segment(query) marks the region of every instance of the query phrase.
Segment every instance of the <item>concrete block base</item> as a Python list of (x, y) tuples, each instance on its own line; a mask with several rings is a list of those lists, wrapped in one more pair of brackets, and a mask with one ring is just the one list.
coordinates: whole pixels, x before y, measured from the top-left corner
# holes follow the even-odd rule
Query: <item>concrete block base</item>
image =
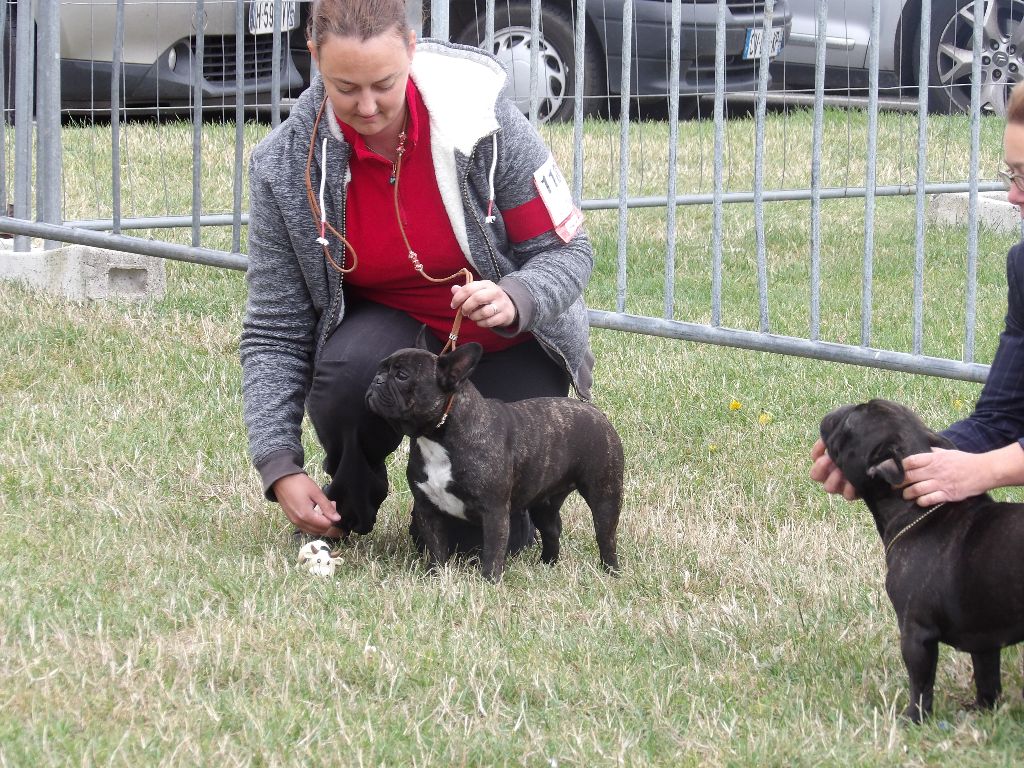
[[(998, 231), (1020, 235), (1022, 226), (1020, 208), (1008, 201), (1006, 192), (978, 192), (978, 218), (980, 225)], [(937, 194), (929, 200), (928, 215), (931, 221), (941, 226), (954, 227), (966, 227), (968, 220), (969, 192)]]
[(164, 259), (79, 245), (70, 245), (54, 250), (36, 250), (28, 252), (11, 252), (11, 240), (4, 240), (0, 246), (0, 279), (21, 281), (32, 288), (79, 301), (115, 299), (130, 300), (146, 300), (163, 298), (166, 288), (166, 275)]

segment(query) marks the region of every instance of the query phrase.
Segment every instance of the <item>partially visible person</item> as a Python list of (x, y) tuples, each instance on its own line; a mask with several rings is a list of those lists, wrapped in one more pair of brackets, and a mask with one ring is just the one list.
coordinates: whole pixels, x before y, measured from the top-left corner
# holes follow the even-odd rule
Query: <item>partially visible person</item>
[[(953, 424), (942, 433), (953, 442), (957, 450), (939, 449), (907, 457), (903, 463), (906, 474), (903, 496), (925, 507), (944, 502), (956, 501), (1003, 487), (1024, 485), (1024, 244), (1023, 240), (1010, 250), (1007, 261), (1008, 304), (1005, 323), (987, 380), (971, 416)], [(1008, 103), (1003, 142), (1005, 169), (998, 172), (1008, 191), (1008, 200), (1019, 207), (1024, 205), (1024, 86), (1019, 85), (1013, 89)], [(811, 478), (822, 484), (826, 492), (838, 494), (849, 500), (856, 498), (856, 492), (828, 456), (820, 438), (812, 448)]]
[[(319, 73), (282, 123), (253, 150), (250, 168), (248, 299), (241, 340), (244, 412), (251, 454), (267, 498), (278, 502), (289, 521), (302, 533), (330, 537), (370, 531), (389, 488), (386, 461), (403, 437), (365, 408), (364, 395), (381, 359), (398, 349), (412, 346), (425, 325), (432, 351), (441, 351), (459, 311), (464, 318), (459, 341), (479, 341), (485, 352), (471, 379), (485, 396), (508, 401), (538, 396), (590, 395), (593, 361), (582, 294), (593, 267), (593, 254), (569, 190), (542, 139), (502, 91), (507, 76), (498, 61), (478, 49), (435, 41), (418, 42), (407, 21), (405, 0), (315, 0), (306, 37)], [(332, 480), (324, 490), (305, 471), (300, 428), (306, 411), (325, 452), (324, 468)], [(532, 544), (535, 533), (525, 509), (514, 511), (510, 549)], [(467, 523), (451, 546), (472, 549), (480, 533)]]

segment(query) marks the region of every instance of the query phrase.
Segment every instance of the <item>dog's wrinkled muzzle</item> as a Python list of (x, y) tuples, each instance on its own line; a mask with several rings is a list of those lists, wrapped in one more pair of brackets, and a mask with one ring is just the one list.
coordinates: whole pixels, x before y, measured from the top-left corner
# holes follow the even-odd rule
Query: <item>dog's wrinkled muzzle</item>
[(371, 384), (366, 393), (365, 402), (368, 409), (372, 412), (385, 418), (390, 415), (394, 415), (398, 410), (399, 398), (389, 385), (389, 381), (385, 378), (378, 376)]

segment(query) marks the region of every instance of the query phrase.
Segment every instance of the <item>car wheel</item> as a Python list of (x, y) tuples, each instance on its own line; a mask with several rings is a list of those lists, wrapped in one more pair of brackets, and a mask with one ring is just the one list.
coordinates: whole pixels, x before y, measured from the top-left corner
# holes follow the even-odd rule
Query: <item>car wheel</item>
[[(575, 79), (574, 62), (575, 36), (572, 22), (561, 9), (548, 6), (541, 9), (539, 49), (540, 58), (538, 118), (542, 122), (572, 120), (574, 111)], [(530, 2), (496, 3), (493, 53), (508, 72), (509, 79), (504, 93), (526, 114), (530, 113), (530, 60), (532, 45)], [(583, 60), (584, 72), (584, 116), (596, 115), (599, 111), (604, 78), (594, 43), (587, 45)], [(486, 34), (484, 18), (480, 17), (466, 25), (455, 39), (462, 43), (477, 46), (484, 42)]]
[[(966, 112), (970, 111), (974, 37), (974, 0), (933, 0), (928, 78), (922, 78), (918, 72), (918, 83), (930, 83), (929, 104), (933, 112)], [(1024, 31), (1024, 0), (986, 0), (983, 24), (981, 75), (981, 111), (1003, 115), (1011, 87), (1024, 77), (1024, 41), (1018, 38)]]

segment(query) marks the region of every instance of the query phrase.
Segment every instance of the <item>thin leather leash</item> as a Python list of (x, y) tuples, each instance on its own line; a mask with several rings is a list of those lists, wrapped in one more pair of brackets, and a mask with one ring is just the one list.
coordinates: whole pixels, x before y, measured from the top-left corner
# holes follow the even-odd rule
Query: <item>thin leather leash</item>
[[(357, 267), (358, 257), (350, 242), (334, 227), (327, 221), (319, 205), (312, 187), (311, 174), (315, 138), (320, 121), (326, 110), (329, 98), (325, 97), (319, 109), (313, 126), (307, 160), (305, 182), (309, 204), (316, 225), (321, 232), (318, 240), (321, 244), (328, 263), (338, 272), (343, 275), (351, 272)], [(397, 157), (392, 170), (393, 196), (396, 220), (407, 251), (407, 257), (415, 270), (425, 279), (433, 283), (447, 283), (462, 277), (466, 287), (473, 282), (472, 272), (465, 267), (444, 278), (436, 278), (427, 274), (415, 251), (411, 246), (401, 217), (399, 201), (399, 186), (402, 162), (406, 149), (406, 123), (403, 123), (396, 152)], [(330, 255), (327, 247), (326, 234), (328, 228), (352, 254), (352, 266), (347, 268), (338, 265)], [(455, 350), (463, 317), (463, 312), (461, 306), (457, 311), (446, 343), (440, 354)], [(452, 400), (450, 398), (439, 426), (443, 424), (451, 408)], [(326, 168), (321, 174), (326, 177)], [(409, 120), (407, 110), (405, 120)]]
[(887, 556), (892, 548), (901, 537), (934, 512), (946, 504), (945, 501), (931, 507), (897, 533), (885, 548), (885, 555)]
[[(464, 267), (449, 276), (442, 278), (435, 278), (426, 273), (425, 269), (411, 245), (402, 220), (399, 201), (399, 191), (403, 157), (406, 151), (405, 143), (407, 136), (404, 122), (403, 127), (399, 135), (399, 142), (396, 148), (396, 159), (393, 169), (393, 197), (396, 220), (404, 243), (407, 250), (407, 257), (415, 270), (425, 279), (433, 283), (447, 283), (462, 277), (465, 281), (464, 286), (470, 285), (473, 280), (472, 274), (469, 269)], [(462, 307), (457, 310), (448, 339), (440, 354), (455, 349), (463, 316)], [(451, 397), (439, 426), (443, 423), (451, 407)], [(405, 117), (408, 121), (408, 110)]]

